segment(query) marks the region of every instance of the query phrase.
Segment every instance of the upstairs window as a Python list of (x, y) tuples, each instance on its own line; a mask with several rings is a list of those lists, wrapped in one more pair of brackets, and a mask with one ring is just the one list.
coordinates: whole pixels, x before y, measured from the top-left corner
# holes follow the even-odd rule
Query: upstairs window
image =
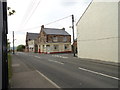
[(63, 41), (66, 42), (67, 42), (67, 37), (65, 35)]
[(58, 41), (58, 37), (56, 36), (53, 37), (53, 42), (57, 42)]

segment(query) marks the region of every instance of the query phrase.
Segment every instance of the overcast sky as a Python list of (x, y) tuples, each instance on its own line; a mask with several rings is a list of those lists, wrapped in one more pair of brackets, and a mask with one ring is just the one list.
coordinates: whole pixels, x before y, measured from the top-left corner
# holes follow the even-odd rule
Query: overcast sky
[[(45, 25), (45, 27), (48, 28), (61, 28), (65, 27), (66, 31), (70, 34), (72, 35), (72, 29), (68, 27), (72, 25), (72, 19), (70, 15), (72, 15), (73, 14), (75, 18), (75, 24), (76, 24), (78, 20), (81, 16), (90, 2), (92, 0), (8, 0), (8, 6), (15, 10), (17, 12), (14, 15), (10, 16), (8, 16), (8, 26), (9, 30), (8, 39), (10, 39), (11, 44), (12, 42), (12, 31), (15, 31), (15, 46), (20, 45), (18, 44), (23, 44), (25, 45), (26, 32), (30, 32), (39, 33), (41, 28), (41, 25)], [(65, 17), (67, 17), (68, 15), (69, 17), (58, 22), (53, 23), (48, 25), (45, 24), (48, 24), (49, 23)], [(75, 39), (76, 37), (76, 28), (75, 30)], [(12, 44), (11, 45), (12, 47)]]

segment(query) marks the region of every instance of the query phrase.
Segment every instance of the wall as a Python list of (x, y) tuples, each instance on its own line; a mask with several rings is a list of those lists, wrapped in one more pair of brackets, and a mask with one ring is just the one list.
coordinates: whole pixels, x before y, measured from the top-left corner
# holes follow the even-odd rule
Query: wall
[[(34, 40), (30, 40), (29, 42), (28, 40), (28, 44), (29, 50), (30, 52), (34, 52), (35, 50), (35, 46), (34, 48), (35, 45)], [(33, 50), (31, 49), (29, 48), (33, 48)]]
[(78, 57), (83, 58), (87, 58), (103, 60), (105, 61), (118, 62), (118, 3), (116, 2), (92, 2), (92, 3), (83, 16), (79, 21), (77, 25), (77, 29), (78, 35), (77, 33), (78, 41)]

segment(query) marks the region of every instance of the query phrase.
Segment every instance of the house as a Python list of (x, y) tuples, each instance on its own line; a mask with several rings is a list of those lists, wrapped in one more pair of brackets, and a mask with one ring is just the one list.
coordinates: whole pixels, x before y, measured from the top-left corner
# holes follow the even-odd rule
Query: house
[(37, 42), (37, 38), (39, 35), (39, 33), (31, 33), (27, 32), (26, 37), (26, 52), (37, 52), (38, 50)]
[(41, 28), (40, 35), (39, 33), (38, 40), (38, 52), (41, 53), (51, 53), (49, 54), (58, 53), (67, 53), (71, 52), (71, 35), (65, 31), (65, 28), (61, 29), (49, 28), (44, 28), (44, 25), (42, 25)]
[[(109, 2), (109, 0), (103, 1), (99, 0), (99, 2), (96, 1), (98, 0), (93, 0), (90, 4), (85, 12), (82, 16), (77, 23), (77, 29), (78, 35), (76, 35), (80, 37), (77, 37), (78, 55), (79, 58), (85, 58), (96, 59), (104, 61), (114, 62), (118, 62), (118, 42), (120, 39), (118, 36), (118, 28), (120, 25), (119, 23), (118, 25), (118, 10), (120, 13), (120, 2), (114, 1), (116, 2)], [(119, 56), (120, 58), (120, 55)]]

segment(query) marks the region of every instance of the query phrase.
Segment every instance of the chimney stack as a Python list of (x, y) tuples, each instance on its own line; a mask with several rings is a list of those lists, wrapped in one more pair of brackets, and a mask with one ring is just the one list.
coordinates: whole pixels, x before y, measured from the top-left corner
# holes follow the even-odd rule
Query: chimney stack
[(64, 26), (62, 29), (63, 30), (65, 30)]
[(42, 25), (41, 28), (44, 28), (44, 25)]

